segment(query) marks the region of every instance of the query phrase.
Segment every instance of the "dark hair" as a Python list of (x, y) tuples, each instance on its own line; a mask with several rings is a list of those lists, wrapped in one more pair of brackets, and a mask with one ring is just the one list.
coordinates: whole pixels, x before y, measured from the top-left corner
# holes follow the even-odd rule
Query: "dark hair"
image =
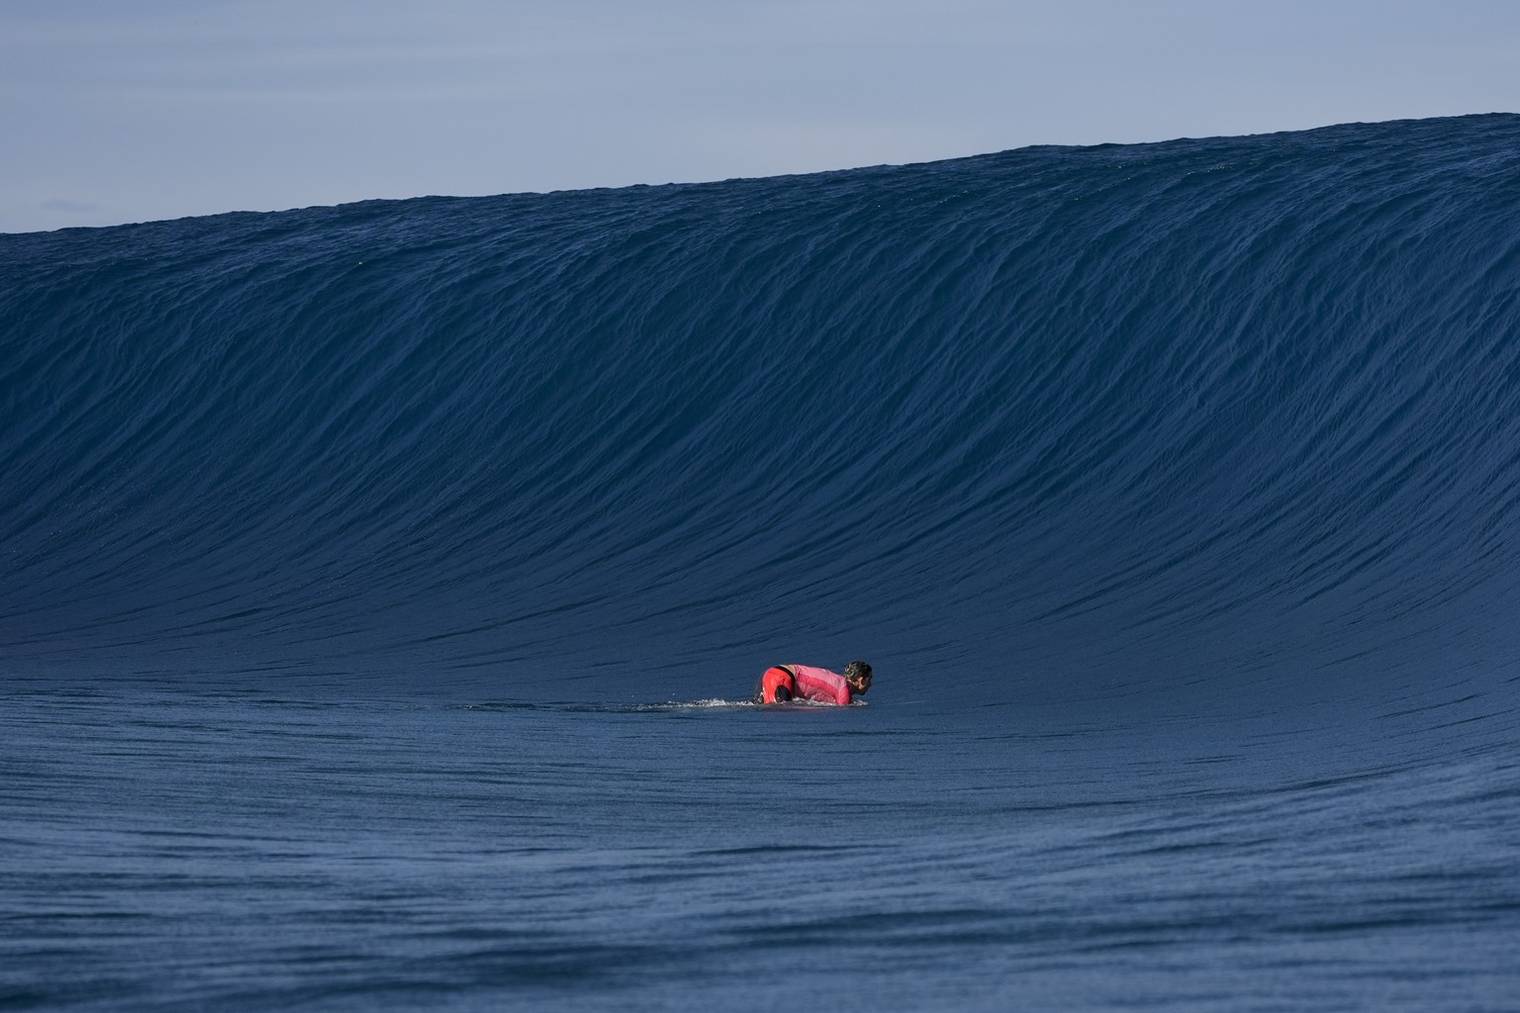
[(846, 680), (858, 678), (868, 680), (872, 679), (872, 667), (866, 662), (859, 660), (853, 660), (846, 666), (843, 675)]

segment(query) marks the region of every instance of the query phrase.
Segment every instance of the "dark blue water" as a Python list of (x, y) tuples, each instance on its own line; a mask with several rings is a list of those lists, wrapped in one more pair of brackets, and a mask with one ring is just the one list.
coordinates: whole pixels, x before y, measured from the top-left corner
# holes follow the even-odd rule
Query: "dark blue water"
[[(1508, 1009), (1520, 1005), (1520, 622), (1520, 116), (1496, 115), (1140, 146), (1030, 149), (927, 165), (695, 186), (393, 202), (0, 238), (0, 1006), (886, 1009), (1052, 1007)], [(877, 667), (867, 707), (776, 710), (737, 705), (768, 662), (841, 664), (858, 656)]]

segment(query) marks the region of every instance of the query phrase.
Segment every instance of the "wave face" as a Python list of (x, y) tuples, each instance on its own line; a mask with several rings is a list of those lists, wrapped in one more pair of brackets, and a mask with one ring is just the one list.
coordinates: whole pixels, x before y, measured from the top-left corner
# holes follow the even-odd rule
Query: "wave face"
[(654, 699), (740, 695), (763, 663), (872, 659), (882, 687), (950, 677), (969, 699), (1370, 701), (1380, 707), (1515, 687), (1520, 512), (1520, 116), (1493, 115), (1147, 145), (1028, 149), (930, 164), (712, 184), (463, 199), (435, 198), (0, 237), (0, 661), (10, 673), (172, 671), (490, 681), (504, 697)]

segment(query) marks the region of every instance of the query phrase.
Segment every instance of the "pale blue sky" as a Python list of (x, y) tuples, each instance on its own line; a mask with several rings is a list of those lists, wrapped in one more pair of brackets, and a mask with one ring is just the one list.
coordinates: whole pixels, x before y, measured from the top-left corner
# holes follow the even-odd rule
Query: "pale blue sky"
[(954, 157), (1040, 143), (1076, 144), (1263, 132), (1350, 121), (1520, 110), (1520, 4), (1496, 2), (1071, 2), (834, 0), (726, 3), (721, 0), (561, 0), (557, 2), (244, 0), (0, 1), (0, 232), (431, 194), (475, 194), (714, 179)]

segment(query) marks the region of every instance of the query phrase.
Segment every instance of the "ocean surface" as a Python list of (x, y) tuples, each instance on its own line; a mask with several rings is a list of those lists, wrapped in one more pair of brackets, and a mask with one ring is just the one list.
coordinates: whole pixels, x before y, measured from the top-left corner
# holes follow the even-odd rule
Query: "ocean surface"
[[(1520, 115), (1488, 115), (1132, 146), (1032, 148), (937, 163), (697, 185), (389, 202), (0, 237), (0, 1008), (311, 1009), (1520, 1009)], [(841, 666), (857, 656), (875, 665), (875, 687), (857, 706), (762, 708), (745, 702), (761, 669), (775, 661)]]

